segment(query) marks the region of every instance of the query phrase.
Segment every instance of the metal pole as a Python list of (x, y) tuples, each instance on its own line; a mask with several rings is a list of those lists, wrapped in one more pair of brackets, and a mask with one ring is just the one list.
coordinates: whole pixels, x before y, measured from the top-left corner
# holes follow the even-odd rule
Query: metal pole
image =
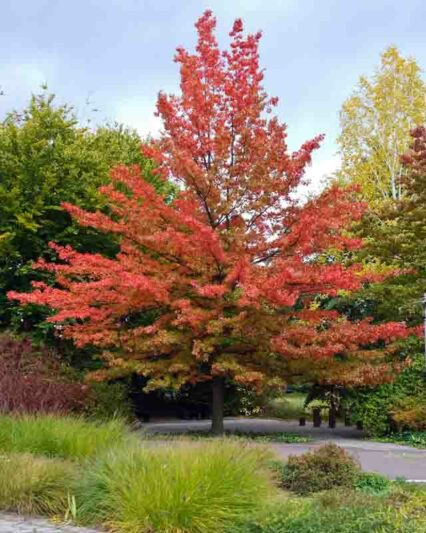
[(426, 293), (424, 293), (423, 301), (424, 307), (424, 352), (425, 368), (426, 366)]

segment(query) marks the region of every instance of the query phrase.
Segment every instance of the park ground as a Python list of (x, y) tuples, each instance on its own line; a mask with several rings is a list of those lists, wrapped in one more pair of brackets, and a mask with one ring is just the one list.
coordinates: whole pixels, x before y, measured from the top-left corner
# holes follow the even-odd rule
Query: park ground
[(339, 424), (333, 429), (326, 427), (314, 428), (311, 421), (301, 428), (296, 421), (267, 418), (225, 418), (225, 437), (210, 437), (210, 420), (161, 420), (130, 426), (118, 419), (98, 423), (80, 417), (48, 416), (13, 417), (2, 415), (0, 423), (0, 533), (94, 533), (103, 529), (116, 533), (312, 533), (421, 533), (425, 519), (426, 450), (367, 440), (362, 431)]

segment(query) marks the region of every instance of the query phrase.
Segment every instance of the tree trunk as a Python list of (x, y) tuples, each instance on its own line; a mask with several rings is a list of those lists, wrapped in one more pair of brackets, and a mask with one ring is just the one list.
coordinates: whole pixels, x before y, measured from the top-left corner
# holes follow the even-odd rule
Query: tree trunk
[(332, 405), (329, 410), (328, 423), (328, 427), (331, 428), (335, 428), (336, 426), (336, 411), (334, 407)]
[(212, 434), (217, 435), (222, 435), (224, 431), (224, 378), (219, 376), (214, 376), (212, 382), (212, 424), (211, 428)]

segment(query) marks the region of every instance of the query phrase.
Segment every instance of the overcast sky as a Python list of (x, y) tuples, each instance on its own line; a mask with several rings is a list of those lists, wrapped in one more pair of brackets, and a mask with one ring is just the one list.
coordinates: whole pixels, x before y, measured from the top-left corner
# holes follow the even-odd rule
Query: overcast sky
[(337, 163), (335, 139), (338, 133), (338, 115), (341, 104), (351, 92), (360, 74), (370, 74), (379, 61), (380, 53), (390, 44), (396, 44), (404, 55), (414, 56), (422, 67), (426, 69), (426, 0), (112, 0), (0, 0), (0, 87), (4, 93), (0, 98), (0, 114), (23, 106), (32, 92), (36, 92), (43, 82), (61, 99), (76, 106), (82, 119), (117, 121), (136, 127), (142, 134), (158, 132), (159, 123), (152, 115), (158, 90), (175, 91), (178, 83), (178, 70), (172, 59), (176, 46), (181, 45), (191, 49), (195, 41), (194, 22), (206, 8), (212, 9), (218, 20), (218, 36), (221, 44), (226, 45), (228, 32), (235, 18), (242, 17), (247, 30), (253, 32), (262, 29), (261, 63), (265, 69), (265, 86), (269, 93), (280, 98), (279, 117), (288, 124), (290, 149), (295, 149), (305, 140), (319, 133), (326, 133), (326, 139), (309, 172), (317, 180), (334, 169)]

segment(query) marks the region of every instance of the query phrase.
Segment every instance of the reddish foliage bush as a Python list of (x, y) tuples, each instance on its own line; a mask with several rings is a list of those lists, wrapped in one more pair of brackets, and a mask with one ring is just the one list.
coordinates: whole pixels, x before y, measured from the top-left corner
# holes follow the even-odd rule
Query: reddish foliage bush
[(424, 394), (421, 396), (406, 397), (397, 402), (394, 408), (391, 412), (392, 419), (399, 431), (411, 430), (420, 431), (426, 431), (426, 398)]
[(55, 413), (76, 411), (82, 408), (87, 395), (86, 387), (80, 383), (72, 382), (64, 376), (64, 369), (53, 352), (46, 349), (36, 349), (28, 339), (17, 340), (8, 335), (1, 335), (0, 340), (0, 413)]
[(342, 448), (336, 445), (330, 443), (321, 446), (313, 451), (297, 456), (289, 456), (287, 465), (284, 467), (282, 483), (285, 488), (300, 494), (307, 494), (320, 491), (327, 490), (341, 486), (349, 487), (353, 486), (360, 472), (360, 468), (357, 462)]

